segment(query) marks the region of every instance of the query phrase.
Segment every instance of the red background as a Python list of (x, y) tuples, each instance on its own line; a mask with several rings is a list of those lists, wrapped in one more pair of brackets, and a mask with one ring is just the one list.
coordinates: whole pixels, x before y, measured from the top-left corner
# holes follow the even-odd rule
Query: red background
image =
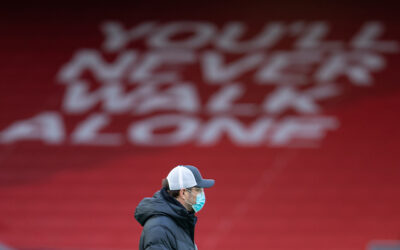
[[(134, 208), (143, 197), (150, 196), (157, 190), (170, 169), (177, 164), (191, 164), (200, 168), (204, 177), (216, 179), (216, 186), (207, 191), (207, 203), (199, 218), (196, 234), (196, 242), (200, 249), (365, 249), (371, 240), (400, 240), (400, 139), (399, 126), (400, 91), (398, 80), (400, 57), (398, 53), (386, 55), (387, 67), (374, 75), (374, 87), (348, 90), (345, 95), (326, 106), (323, 113), (337, 117), (341, 124), (339, 129), (329, 133), (318, 148), (301, 149), (297, 148), (238, 147), (225, 138), (213, 147), (186, 146), (150, 148), (125, 145), (118, 147), (73, 146), (67, 144), (49, 146), (37, 141), (0, 145), (0, 243), (22, 249), (136, 249), (142, 227), (133, 219)], [(56, 73), (80, 48), (99, 48), (103, 38), (98, 26), (104, 20), (118, 20), (129, 26), (145, 20), (206, 20), (217, 23), (238, 20), (257, 26), (272, 20), (326, 20), (334, 25), (336, 35), (345, 37), (348, 27), (359, 27), (364, 21), (377, 20), (384, 22), (387, 29), (386, 38), (399, 40), (398, 13), (394, 7), (384, 2), (343, 3), (297, 2), (264, 3), (260, 2), (202, 3), (176, 2), (160, 3), (149, 1), (128, 4), (118, 3), (58, 3), (9, 5), (1, 9), (0, 106), (0, 131), (14, 121), (29, 118), (45, 110), (60, 110), (64, 87), (56, 82)], [(75, 125), (71, 120), (68, 129)]]

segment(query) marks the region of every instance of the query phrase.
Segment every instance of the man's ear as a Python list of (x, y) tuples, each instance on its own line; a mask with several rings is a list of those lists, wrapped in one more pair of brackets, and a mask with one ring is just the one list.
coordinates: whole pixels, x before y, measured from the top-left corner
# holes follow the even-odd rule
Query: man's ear
[(179, 195), (182, 197), (183, 197), (186, 190), (184, 189), (180, 189)]

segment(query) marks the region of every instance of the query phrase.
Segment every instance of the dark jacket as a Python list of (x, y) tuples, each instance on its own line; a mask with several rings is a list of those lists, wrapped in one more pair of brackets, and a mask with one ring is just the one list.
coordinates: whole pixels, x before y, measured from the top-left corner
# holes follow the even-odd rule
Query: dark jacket
[(197, 219), (192, 211), (191, 213), (185, 208), (174, 198), (167, 193), (166, 189), (162, 188), (160, 191), (156, 192), (152, 198), (145, 198), (140, 202), (135, 211), (135, 218), (143, 227), (139, 245), (139, 250), (193, 250), (198, 249), (194, 243), (194, 230)]

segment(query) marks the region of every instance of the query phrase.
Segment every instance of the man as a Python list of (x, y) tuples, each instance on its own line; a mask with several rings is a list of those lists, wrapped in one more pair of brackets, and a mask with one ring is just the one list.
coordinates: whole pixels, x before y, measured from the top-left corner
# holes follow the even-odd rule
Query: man
[(162, 183), (162, 189), (154, 194), (153, 198), (144, 198), (137, 207), (135, 213), (135, 218), (143, 227), (139, 245), (139, 250), (195, 250), (197, 247), (194, 242), (194, 232), (197, 219), (195, 213), (201, 210), (205, 203), (205, 199), (204, 188), (208, 188), (213, 186), (215, 181), (211, 179), (203, 179), (199, 171), (196, 167), (187, 165), (181, 165), (172, 169)]

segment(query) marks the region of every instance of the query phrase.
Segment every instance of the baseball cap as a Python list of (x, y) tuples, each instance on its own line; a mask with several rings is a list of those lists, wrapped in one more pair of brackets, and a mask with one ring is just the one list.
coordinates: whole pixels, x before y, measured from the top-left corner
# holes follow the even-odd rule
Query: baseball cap
[(196, 167), (189, 165), (178, 165), (170, 171), (167, 177), (168, 182), (170, 190), (178, 190), (186, 188), (195, 187), (193, 186), (204, 188), (208, 188), (213, 186), (216, 180), (210, 179), (203, 179), (199, 171)]

